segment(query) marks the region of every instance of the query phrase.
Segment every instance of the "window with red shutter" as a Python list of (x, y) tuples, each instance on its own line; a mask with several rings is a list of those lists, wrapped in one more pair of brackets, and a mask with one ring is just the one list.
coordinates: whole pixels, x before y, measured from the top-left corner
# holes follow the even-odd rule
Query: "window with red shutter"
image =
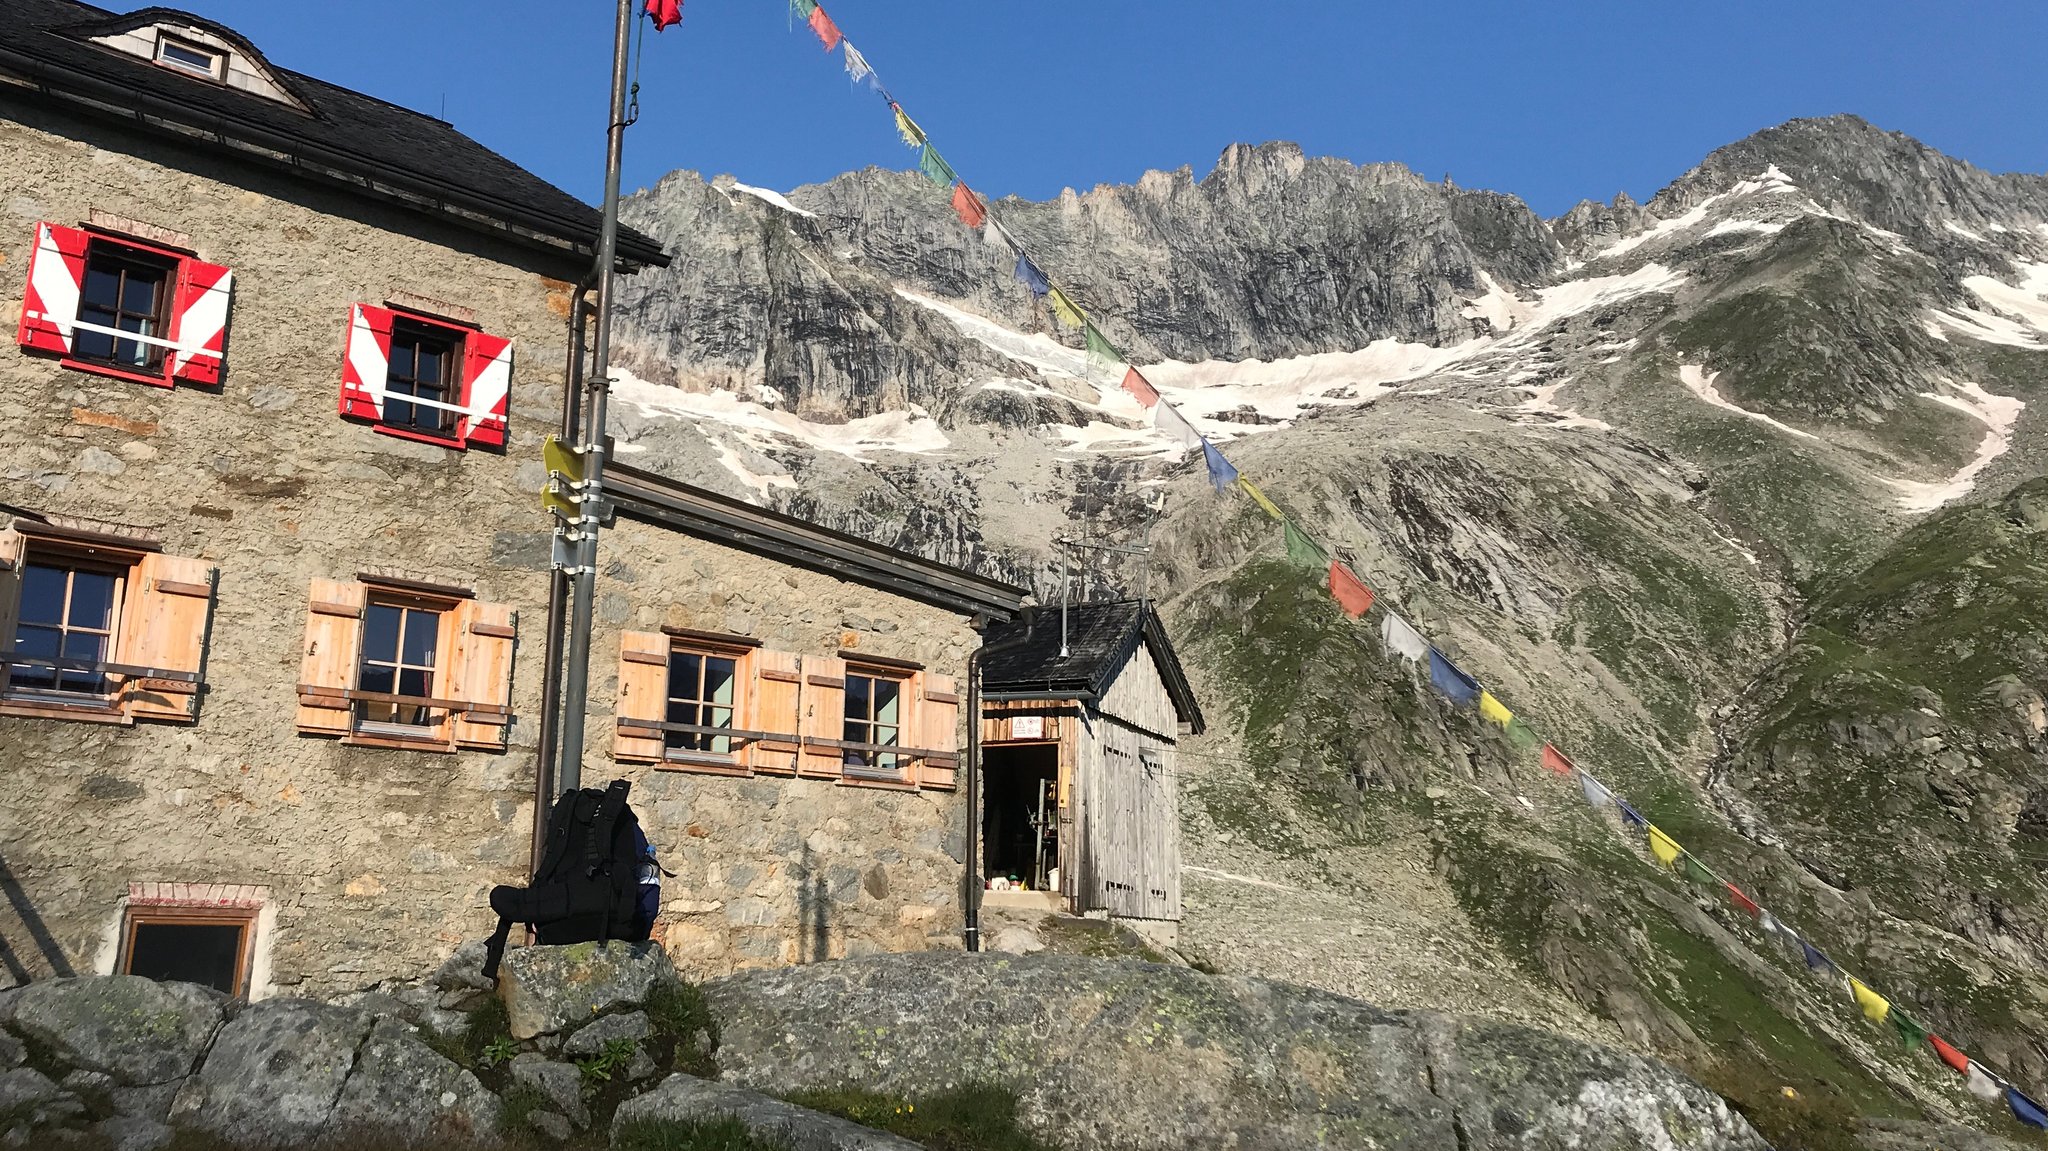
[(512, 356), (511, 340), (409, 311), (358, 304), (351, 307), (339, 408), (342, 416), (368, 421), (380, 432), (457, 448), (505, 445)]
[(180, 382), (204, 386), (221, 383), (233, 281), (232, 271), (183, 252), (114, 235), (39, 223), (17, 339), (21, 347), (60, 356), (67, 367), (168, 387)]

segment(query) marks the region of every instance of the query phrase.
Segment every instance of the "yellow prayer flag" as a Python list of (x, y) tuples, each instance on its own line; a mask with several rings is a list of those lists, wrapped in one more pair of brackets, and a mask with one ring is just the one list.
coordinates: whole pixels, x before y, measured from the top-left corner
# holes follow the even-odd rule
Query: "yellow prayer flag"
[(1654, 825), (1648, 825), (1649, 844), (1654, 856), (1666, 867), (1674, 867), (1682, 853), (1680, 846)]
[(1279, 508), (1274, 504), (1248, 479), (1240, 475), (1237, 482), (1244, 491), (1254, 500), (1257, 505), (1276, 521), (1283, 521), (1285, 517)]
[(1482, 719), (1504, 727), (1512, 721), (1514, 715), (1488, 691), (1482, 691), (1479, 701), (1479, 711)]
[(921, 130), (898, 106), (894, 108), (897, 129), (906, 146), (913, 148), (923, 147), (926, 138)]
[(1853, 977), (1849, 977), (1850, 988), (1857, 1004), (1865, 1016), (1874, 1023), (1883, 1023), (1887, 1019), (1890, 1009), (1889, 1001)]
[(1070, 327), (1081, 327), (1087, 322), (1084, 314), (1069, 300), (1061, 289), (1054, 287), (1049, 291), (1049, 298), (1055, 315), (1060, 322)]

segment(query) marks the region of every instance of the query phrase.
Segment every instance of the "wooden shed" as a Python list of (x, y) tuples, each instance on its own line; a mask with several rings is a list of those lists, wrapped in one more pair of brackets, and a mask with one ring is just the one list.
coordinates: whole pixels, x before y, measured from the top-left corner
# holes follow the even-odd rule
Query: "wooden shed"
[(1159, 617), (1148, 602), (1131, 600), (1067, 606), (1041, 612), (1024, 641), (1024, 622), (994, 627), (986, 638), (990, 653), (982, 669), (983, 865), (985, 876), (1035, 891), (1055, 892), (1067, 912), (1173, 924), (1181, 918), (1177, 743), (1181, 735), (1201, 733), (1204, 721)]

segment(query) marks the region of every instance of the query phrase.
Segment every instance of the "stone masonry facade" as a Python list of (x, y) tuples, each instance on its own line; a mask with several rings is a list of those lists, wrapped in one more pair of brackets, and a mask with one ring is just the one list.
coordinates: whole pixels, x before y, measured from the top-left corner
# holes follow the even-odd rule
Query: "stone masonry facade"
[[(538, 504), (540, 443), (561, 406), (573, 261), (104, 125), (0, 100), (0, 318), (18, 316), (38, 221), (75, 225), (97, 210), (189, 236), (200, 258), (235, 272), (225, 372), (218, 388), (164, 388), (82, 372), (0, 342), (0, 505), (148, 528), (168, 553), (218, 565), (197, 723), (119, 725), (0, 717), (0, 757), (10, 801), (0, 805), (0, 982), (112, 968), (124, 900), (188, 885), (264, 900), (251, 994), (335, 995), (418, 972), (490, 929), (489, 887), (523, 879), (529, 858), (548, 575), (548, 520)], [(808, 779), (743, 779), (635, 766), (635, 805), (670, 869), (659, 935), (693, 975), (871, 951), (957, 945), (964, 812), (952, 793), (883, 790)], [(300, 735), (293, 721), (312, 579), (348, 580), (368, 569), (404, 571), (518, 610), (507, 750), (440, 753), (358, 746)], [(960, 675), (976, 637), (961, 615), (623, 517), (604, 543), (585, 782), (611, 778), (612, 667), (622, 630), (675, 626), (747, 635), (796, 654), (858, 649)], [(514, 342), (507, 449), (460, 451), (385, 435), (336, 413), (349, 308), (407, 294), (470, 308), (483, 329)]]

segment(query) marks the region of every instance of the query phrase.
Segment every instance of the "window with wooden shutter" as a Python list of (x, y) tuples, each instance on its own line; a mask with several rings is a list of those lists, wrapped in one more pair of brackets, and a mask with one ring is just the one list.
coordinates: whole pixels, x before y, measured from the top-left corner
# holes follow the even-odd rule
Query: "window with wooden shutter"
[(314, 579), (311, 584), (298, 691), (297, 727), (302, 734), (347, 736), (353, 728), (353, 704), (348, 696), (355, 685), (367, 588), (361, 582)]
[(152, 553), (143, 555), (130, 576), (116, 662), (136, 668), (121, 685), (121, 705), (130, 718), (183, 722), (195, 721), (216, 568), (203, 560)]
[(65, 366), (168, 387), (180, 382), (212, 387), (221, 381), (233, 283), (232, 271), (182, 252), (118, 235), (41, 223), (31, 260), (18, 340), (23, 347), (64, 357)]
[(453, 612), (454, 654), (450, 669), (450, 696), (470, 706), (454, 715), (454, 738), (459, 747), (502, 751), (507, 745), (516, 636), (516, 612), (508, 605), (461, 601)]
[(774, 775), (793, 775), (797, 772), (800, 746), (803, 694), (801, 660), (795, 654), (764, 649), (756, 653), (754, 698), (755, 708), (750, 724), (763, 735), (748, 748), (748, 763), (755, 772)]
[(468, 326), (409, 311), (358, 304), (351, 306), (339, 409), (342, 416), (368, 421), (380, 432), (461, 449), (470, 446), (502, 447), (505, 443), (513, 353), (511, 341)]
[(665, 633), (621, 632), (617, 698), (617, 721), (612, 756), (619, 762), (658, 763), (664, 758), (664, 738), (659, 725), (666, 716), (669, 659), (672, 642)]
[(0, 659), (0, 696), (4, 696), (8, 688), (12, 664), (5, 661), (13, 656), (15, 629), (21, 586), (24, 539), (12, 529), (0, 532), (0, 643), (5, 643), (0, 652), (7, 659)]
[(920, 749), (926, 753), (918, 762), (918, 783), (920, 787), (942, 790), (954, 790), (960, 761), (958, 753), (960, 702), (953, 677), (926, 673), (920, 676), (921, 694), (919, 705)]
[(842, 774), (844, 707), (847, 667), (844, 660), (830, 656), (805, 656), (802, 660), (802, 752), (799, 763), (799, 772), (806, 777), (837, 778)]

